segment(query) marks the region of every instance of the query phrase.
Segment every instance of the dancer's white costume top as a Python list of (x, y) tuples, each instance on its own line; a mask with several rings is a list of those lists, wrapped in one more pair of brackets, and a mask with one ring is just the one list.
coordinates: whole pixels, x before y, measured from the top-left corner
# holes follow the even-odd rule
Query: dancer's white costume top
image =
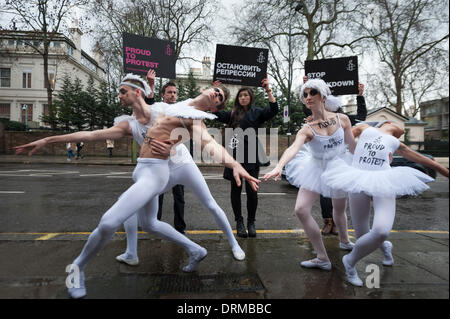
[[(133, 137), (140, 146), (143, 144), (148, 128), (152, 125), (155, 119), (160, 116), (172, 116), (181, 118), (202, 119), (206, 118), (211, 119), (215, 119), (215, 115), (198, 110), (188, 105), (191, 99), (190, 99), (173, 104), (168, 104), (161, 101), (150, 106), (151, 117), (150, 122), (144, 125), (137, 121), (136, 116), (123, 115), (115, 118), (114, 123), (115, 125), (123, 121), (128, 121), (131, 129)], [(175, 148), (176, 153), (170, 156), (169, 164), (172, 169), (181, 165), (190, 163), (194, 163), (192, 158), (187, 148), (184, 144), (180, 143)]]
[(358, 141), (351, 166), (343, 161), (339, 161), (333, 162), (322, 176), (322, 181), (330, 187), (337, 188), (349, 193), (363, 193), (370, 196), (379, 196), (386, 197), (408, 195), (416, 195), (429, 188), (425, 183), (433, 181), (434, 179), (416, 169), (408, 167), (390, 167), (390, 155), (394, 153), (398, 148), (400, 144), (399, 140), (391, 135), (382, 132), (372, 127), (368, 127), (361, 134)]
[(304, 124), (309, 127), (314, 135), (314, 138), (294, 157), (293, 162), (286, 165), (286, 177), (293, 185), (300, 186), (308, 190), (321, 194), (326, 197), (337, 198), (342, 198), (348, 196), (344, 191), (330, 187), (321, 181), (321, 175), (327, 170), (330, 163), (337, 160), (346, 158), (346, 145), (344, 142), (344, 131), (342, 127), (339, 115), (337, 115), (338, 121), (338, 129), (332, 135), (328, 136), (317, 134), (309, 124)]

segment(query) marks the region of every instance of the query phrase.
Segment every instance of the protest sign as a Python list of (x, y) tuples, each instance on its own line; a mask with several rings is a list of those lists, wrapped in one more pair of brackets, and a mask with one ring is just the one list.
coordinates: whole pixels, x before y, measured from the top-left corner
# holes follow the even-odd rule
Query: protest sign
[(158, 77), (174, 79), (176, 77), (175, 68), (175, 56), (174, 43), (168, 41), (152, 38), (145, 37), (127, 33), (123, 33), (123, 57), (124, 73), (147, 74), (149, 69), (154, 69)]
[(225, 84), (232, 84), (244, 86), (261, 86), (261, 81), (266, 77), (268, 56), (268, 49), (232, 46), (217, 44), (213, 80), (218, 80)]
[(313, 60), (309, 60), (305, 61), (305, 73), (308, 79), (319, 78), (324, 80), (329, 85), (333, 95), (358, 94), (358, 63), (357, 56), (352, 56), (350, 57), (345, 57), (329, 59)]

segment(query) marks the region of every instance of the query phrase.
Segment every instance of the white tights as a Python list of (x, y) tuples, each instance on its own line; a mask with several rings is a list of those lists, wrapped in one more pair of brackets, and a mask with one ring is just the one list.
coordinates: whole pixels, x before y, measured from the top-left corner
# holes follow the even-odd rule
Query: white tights
[[(295, 206), (295, 212), (303, 226), (306, 233), (313, 247), (317, 254), (317, 258), (318, 258), (324, 261), (329, 261), (324, 244), (323, 243), (320, 228), (314, 219), (311, 214), (311, 210), (314, 203), (318, 198), (319, 194), (303, 188), (302, 186), (298, 193), (297, 200)], [(333, 218), (337, 226), (340, 240), (343, 243), (349, 243), (347, 224), (347, 219), (345, 210), (346, 206), (346, 198), (342, 198), (336, 199), (332, 199), (333, 207)]]
[(81, 253), (73, 262), (83, 271), (88, 261), (102, 248), (109, 242), (117, 229), (128, 219), (138, 211), (138, 217), (142, 227), (146, 231), (150, 233), (156, 234), (163, 238), (179, 244), (191, 254), (201, 249), (199, 245), (191, 241), (168, 224), (157, 220), (157, 199), (159, 194), (164, 190), (169, 178), (168, 160), (150, 159), (140, 159), (133, 173), (133, 178), (135, 182), (102, 217), (98, 226), (91, 234)]
[[(240, 247), (233, 234), (231, 227), (225, 213), (219, 206), (212, 196), (205, 180), (199, 169), (195, 163), (190, 163), (182, 165), (170, 170), (169, 180), (165, 188), (162, 193), (166, 192), (176, 185), (183, 185), (189, 188), (204, 206), (213, 216), (217, 224), (226, 236), (229, 243), (232, 249)], [(126, 254), (131, 258), (137, 257), (137, 244), (138, 236), (137, 229), (138, 225), (138, 220), (137, 216), (144, 216), (143, 210), (153, 210), (148, 214), (156, 216), (158, 208), (158, 197), (155, 197), (152, 201), (152, 205), (144, 206), (138, 213), (133, 215), (125, 221), (124, 226), (127, 236), (127, 247)], [(139, 219), (139, 223), (143, 223), (141, 219)]]
[(389, 235), (392, 228), (395, 216), (395, 207), (396, 201), (395, 197), (373, 197), (374, 216), (372, 229), (370, 229), (370, 197), (364, 194), (351, 194), (349, 197), (349, 203), (352, 222), (355, 230), (355, 235), (358, 238), (352, 251), (346, 258), (347, 262), (351, 267), (355, 266), (357, 262), (374, 251), (378, 248), (384, 249), (383, 243)]

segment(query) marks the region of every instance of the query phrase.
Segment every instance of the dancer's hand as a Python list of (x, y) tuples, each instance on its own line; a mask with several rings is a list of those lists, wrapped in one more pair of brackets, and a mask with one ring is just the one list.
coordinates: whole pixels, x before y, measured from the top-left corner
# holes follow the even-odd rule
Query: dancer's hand
[(364, 84), (360, 83), (358, 85), (358, 96), (362, 96), (364, 91)]
[(240, 164), (239, 166), (235, 166), (233, 169), (233, 175), (235, 179), (237, 186), (240, 187), (241, 185), (241, 178), (244, 178), (250, 184), (251, 188), (256, 192), (259, 188), (258, 184), (260, 183), (260, 180), (251, 176)]
[(149, 69), (146, 76), (147, 81), (151, 89), (152, 88), (153, 90), (155, 83), (156, 71), (152, 69)]
[(46, 140), (45, 139), (41, 139), (30, 143), (14, 147), (12, 148), (15, 149), (15, 154), (17, 155), (29, 149), (32, 149), (28, 152), (28, 156), (29, 156), (33, 155), (36, 151), (47, 144)]
[(171, 155), (170, 153), (172, 148), (174, 144), (174, 142), (170, 140), (163, 141), (159, 141), (155, 139), (152, 139), (150, 143), (151, 150), (153, 154), (167, 157)]
[(265, 181), (266, 181), (273, 177), (276, 182), (281, 175), (282, 171), (282, 169), (278, 167), (275, 167), (273, 170), (265, 174), (263, 178), (264, 180)]
[(211, 82), (212, 86), (217, 87), (219, 87), (221, 84), (220, 80), (215, 80), (217, 81), (213, 81)]

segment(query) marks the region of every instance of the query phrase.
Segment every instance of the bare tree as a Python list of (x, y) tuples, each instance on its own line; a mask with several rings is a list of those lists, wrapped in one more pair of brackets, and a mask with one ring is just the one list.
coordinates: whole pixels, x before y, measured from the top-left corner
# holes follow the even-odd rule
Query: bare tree
[(344, 31), (347, 25), (347, 17), (354, 12), (361, 5), (357, 2), (338, 0), (310, 0), (304, 1), (282, 0), (272, 1), (268, 0), (260, 1), (255, 0), (245, 5), (246, 9), (236, 13), (236, 24), (230, 28), (237, 43), (249, 45), (261, 45), (269, 48), (272, 58), (269, 65), (269, 71), (286, 98), (290, 95), (294, 71), (303, 68), (303, 61), (321, 58), (329, 58), (344, 52), (342, 48), (352, 49), (355, 44), (363, 38)]
[[(52, 101), (52, 88), (50, 81), (48, 70), (49, 62), (49, 50), (50, 44), (61, 32), (66, 26), (66, 17), (71, 13), (73, 8), (84, 5), (86, 0), (7, 0), (0, 4), (3, 9), (2, 11), (12, 17), (10, 21), (10, 28), (18, 28), (23, 31), (28, 31), (25, 38), (23, 34), (16, 40), (21, 40), (28, 46), (43, 57), (44, 67), (44, 79), (47, 89), (47, 101), (49, 109), (50, 117), (54, 118), (55, 112)], [(56, 129), (56, 123), (52, 120), (51, 127)]]
[(117, 78), (122, 74), (122, 33), (126, 32), (175, 42), (175, 56), (177, 61), (191, 58), (183, 54), (185, 48), (194, 44), (200, 46), (209, 40), (213, 32), (211, 26), (214, 14), (215, 2), (210, 0), (136, 0), (122, 3), (112, 0), (91, 0), (92, 11), (97, 19), (93, 27), (93, 34), (99, 42), (102, 49), (107, 57), (113, 64), (114, 73)]
[[(396, 112), (408, 115), (415, 115), (418, 111), (418, 105), (428, 91), (436, 90), (441, 81), (436, 78), (436, 74), (441, 74), (442, 67), (447, 70), (446, 77), (448, 77), (448, 2), (444, 0), (404, 0), (400, 1), (386, 0), (371, 0), (364, 3), (366, 10), (362, 11), (360, 17), (355, 19), (361, 33), (365, 36), (370, 38), (370, 43), (373, 44), (383, 65), (387, 67), (387, 72), (379, 76), (377, 88), (381, 90), (388, 104), (394, 108)], [(405, 104), (405, 100), (412, 101), (413, 107), (409, 114)]]

